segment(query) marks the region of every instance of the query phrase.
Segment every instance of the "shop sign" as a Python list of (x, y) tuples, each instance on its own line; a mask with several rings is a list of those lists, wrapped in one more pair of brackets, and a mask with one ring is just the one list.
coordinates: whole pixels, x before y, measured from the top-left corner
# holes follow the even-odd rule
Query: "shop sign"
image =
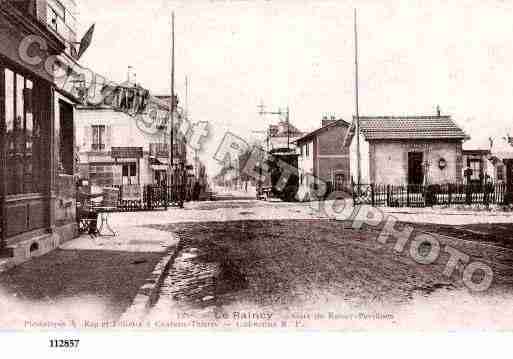
[(143, 148), (141, 147), (112, 147), (111, 150), (111, 157), (114, 158), (142, 158), (143, 156)]

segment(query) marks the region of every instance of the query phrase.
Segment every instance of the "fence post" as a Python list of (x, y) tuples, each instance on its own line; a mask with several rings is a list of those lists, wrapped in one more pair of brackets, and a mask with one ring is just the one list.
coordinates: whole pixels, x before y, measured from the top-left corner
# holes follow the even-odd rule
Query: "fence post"
[(410, 203), (409, 190), (409, 185), (406, 185), (407, 199), (407, 207), (410, 207)]
[(374, 188), (374, 184), (369, 185), (371, 186), (371, 203), (374, 208), (375, 205), (375, 197)]
[(387, 185), (386, 188), (386, 203), (387, 207), (390, 207), (390, 185)]

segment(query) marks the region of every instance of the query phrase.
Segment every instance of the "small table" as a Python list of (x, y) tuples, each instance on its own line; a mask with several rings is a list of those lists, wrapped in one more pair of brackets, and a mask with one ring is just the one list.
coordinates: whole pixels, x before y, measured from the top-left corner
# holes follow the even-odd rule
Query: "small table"
[[(108, 236), (112, 237), (117, 235), (115, 231), (110, 227), (109, 222), (110, 215), (113, 211), (117, 209), (116, 207), (95, 207), (96, 212), (97, 211), (99, 218), (100, 224), (97, 228), (97, 232), (99, 236)], [(101, 233), (104, 228), (109, 232), (107, 234)]]

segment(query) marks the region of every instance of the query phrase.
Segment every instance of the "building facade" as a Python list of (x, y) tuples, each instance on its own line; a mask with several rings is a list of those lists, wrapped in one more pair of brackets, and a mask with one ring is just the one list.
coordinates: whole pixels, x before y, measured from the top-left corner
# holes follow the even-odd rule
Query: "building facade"
[[(504, 138), (498, 138), (494, 140), (489, 151), (488, 161), (493, 168), (492, 180), (496, 183), (504, 183), (507, 185), (508, 191), (513, 192), (513, 139), (508, 136)], [(490, 169), (489, 172), (492, 172)]]
[[(77, 131), (80, 177), (89, 180), (91, 185), (99, 187), (107, 187), (115, 185), (163, 185), (167, 183), (167, 175), (169, 171), (170, 143), (170, 136), (167, 124), (167, 119), (169, 112), (169, 105), (160, 100), (153, 98), (150, 107), (158, 109), (151, 119), (148, 113), (143, 114), (143, 119), (107, 106), (81, 106), (77, 108)], [(186, 144), (183, 137), (175, 131), (174, 146), (174, 164), (186, 163)], [(156, 120), (159, 124), (155, 126)]]
[(346, 134), (349, 129), (350, 124), (343, 120), (339, 120), (323, 118), (322, 123), (322, 127), (299, 138), (296, 142), (300, 154), (298, 159), (299, 179), (300, 190), (304, 186), (300, 193), (306, 192), (317, 180), (321, 180), (328, 185), (328, 192), (334, 191), (341, 192), (347, 190), (350, 185), (350, 148), (343, 145)]
[[(483, 184), (485, 180), (489, 181), (493, 181), (496, 176), (496, 170), (491, 161), (490, 162), (490, 157), (491, 153), (490, 150), (482, 149), (467, 149), (463, 148), (462, 154), (463, 166), (463, 179), (466, 183), (477, 184)], [(469, 179), (465, 178), (465, 169), (471, 169), (471, 174)]]
[[(11, 263), (21, 262), (31, 257), (43, 254), (56, 247), (62, 242), (76, 236), (75, 208), (75, 185), (73, 177), (73, 96), (62, 95), (56, 81), (56, 59), (63, 58), (69, 50), (70, 37), (64, 36), (52, 26), (52, 1), (17, 1), (0, 0), (0, 99), (0, 196), (1, 240), (0, 245), (2, 254)], [(74, 2), (68, 1), (63, 9), (61, 26), (66, 24), (66, 11), (73, 11)]]
[(390, 117), (383, 116), (373, 117), (360, 117), (360, 129), (362, 138), (369, 145), (364, 149), (369, 152), (361, 157), (368, 157), (368, 174), (370, 183), (395, 185), (412, 184), (462, 183), (463, 157), (462, 144), (468, 137), (460, 127), (448, 116), (435, 115), (437, 116), (412, 116)]

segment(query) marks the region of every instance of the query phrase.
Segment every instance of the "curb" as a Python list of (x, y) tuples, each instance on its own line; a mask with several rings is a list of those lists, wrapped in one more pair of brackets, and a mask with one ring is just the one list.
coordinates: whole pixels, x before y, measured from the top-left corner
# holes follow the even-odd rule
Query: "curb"
[(151, 274), (146, 280), (144, 285), (139, 288), (138, 292), (129, 308), (123, 313), (119, 320), (121, 321), (140, 320), (147, 314), (149, 309), (155, 304), (158, 299), (159, 291), (170, 268), (173, 264), (180, 247), (180, 240), (178, 237), (178, 243), (172, 246), (154, 268)]

